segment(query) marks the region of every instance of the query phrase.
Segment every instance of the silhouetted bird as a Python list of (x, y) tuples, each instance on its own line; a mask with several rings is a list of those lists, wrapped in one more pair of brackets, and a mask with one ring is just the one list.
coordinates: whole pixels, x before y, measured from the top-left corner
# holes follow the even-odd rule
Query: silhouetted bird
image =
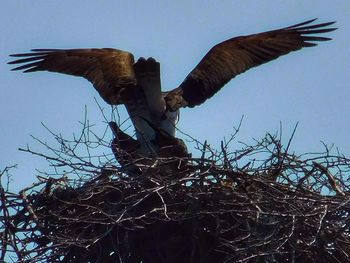
[(111, 147), (117, 161), (119, 162), (129, 175), (138, 175), (146, 171), (152, 172), (152, 174), (160, 174), (158, 176), (172, 178), (181, 176), (181, 172), (183, 172), (186, 166), (188, 157), (192, 156), (188, 152), (185, 143), (180, 139), (176, 138), (160, 128), (154, 126), (151, 122), (146, 119), (143, 120), (155, 131), (155, 139), (150, 142), (154, 145), (154, 151), (151, 156), (141, 146), (140, 142), (122, 131), (114, 121), (109, 123), (115, 137), (112, 141)]

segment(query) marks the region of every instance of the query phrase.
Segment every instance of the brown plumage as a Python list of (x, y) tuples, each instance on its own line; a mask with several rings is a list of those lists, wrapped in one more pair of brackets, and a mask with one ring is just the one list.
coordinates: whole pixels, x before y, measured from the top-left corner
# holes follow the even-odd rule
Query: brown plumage
[(114, 155), (116, 159), (120, 164), (123, 167), (127, 169), (133, 169), (133, 172), (139, 171), (139, 168), (135, 165), (137, 160), (141, 159), (145, 157), (141, 152), (141, 143), (136, 140), (127, 134), (122, 131), (115, 122), (109, 122), (109, 125), (113, 133), (114, 137), (111, 144), (111, 148)]
[(150, 142), (157, 146), (156, 151), (157, 157), (166, 158), (174, 157), (181, 158), (186, 158), (190, 157), (190, 155), (185, 144), (182, 140), (171, 135), (164, 130), (154, 125), (153, 123), (146, 119), (142, 119), (155, 131), (155, 139)]
[(311, 47), (317, 45), (313, 42), (332, 40), (330, 38), (315, 36), (313, 34), (320, 34), (330, 32), (337, 28), (326, 28), (336, 22), (331, 22), (313, 25), (307, 25), (316, 20), (315, 19), (284, 28), (257, 34), (232, 38), (214, 46), (204, 57), (186, 78), (179, 87), (171, 91), (166, 97), (167, 105), (172, 111), (185, 106), (193, 107), (202, 103), (207, 99), (211, 97), (233, 78), (251, 68), (273, 60), (292, 51), (298, 50), (304, 47)]
[(127, 97), (124, 92), (136, 86), (136, 80), (133, 69), (134, 59), (132, 54), (121, 50), (106, 48), (102, 49), (73, 49), (69, 50), (49, 49), (33, 49), (31, 53), (10, 55), (16, 57), (25, 57), (8, 63), (11, 64), (25, 64), (12, 70), (24, 70), (24, 72), (47, 71), (56, 72), (83, 77), (90, 81), (103, 99), (110, 104), (121, 104), (126, 102)]
[[(163, 94), (167, 111), (176, 111), (181, 107), (193, 107), (202, 103), (207, 99), (211, 97), (233, 78), (251, 68), (270, 61), (288, 53), (306, 47), (315, 46), (317, 41), (327, 41), (331, 38), (316, 36), (337, 29), (328, 27), (335, 22), (310, 25), (315, 19), (280, 29), (257, 34), (232, 38), (217, 45), (212, 48), (186, 78), (178, 88)], [(110, 104), (122, 104), (129, 100), (129, 91), (137, 86), (138, 80), (135, 76), (133, 55), (127, 52), (115, 49), (75, 49), (69, 50), (47, 49), (34, 49), (32, 53), (11, 55), (12, 57), (25, 57), (11, 62), (9, 64), (25, 64), (14, 69), (29, 72), (46, 70), (84, 77), (91, 82), (104, 100)], [(157, 102), (163, 103), (158, 97)], [(163, 107), (154, 106), (155, 109)]]
[[(187, 148), (183, 141), (170, 135), (165, 131), (156, 127), (151, 122), (146, 119), (143, 119), (154, 131), (156, 135), (154, 140), (150, 142), (154, 151), (150, 156), (148, 152), (141, 143), (122, 131), (115, 122), (110, 122), (109, 125), (113, 133), (115, 138), (112, 140), (111, 147), (116, 159), (127, 172), (130, 175), (138, 175), (144, 172), (150, 172), (154, 175), (159, 175), (164, 178), (165, 177), (172, 178), (176, 175), (178, 178), (186, 168), (187, 160), (190, 155), (187, 151)], [(158, 163), (155, 165), (155, 160)]]

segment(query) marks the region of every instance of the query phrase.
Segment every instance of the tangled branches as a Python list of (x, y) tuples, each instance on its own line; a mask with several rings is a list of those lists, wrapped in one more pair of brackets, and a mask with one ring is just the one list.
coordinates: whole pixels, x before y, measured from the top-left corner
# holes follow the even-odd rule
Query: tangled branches
[[(60, 148), (49, 148), (51, 154), (39, 154), (28, 148), (24, 151), (43, 156), (49, 160), (58, 176), (39, 177), (39, 182), (15, 195), (1, 188), (1, 260), (13, 258), (21, 262), (145, 262), (319, 262), (350, 262), (350, 223), (349, 219), (350, 205), (349, 178), (350, 160), (326, 147), (323, 153), (298, 155), (288, 152), (289, 144), (284, 149), (279, 138), (268, 134), (254, 145), (245, 145), (243, 149), (232, 152), (228, 151), (228, 143), (222, 143), (221, 151), (214, 151), (207, 144), (201, 145), (202, 153), (201, 158), (186, 158), (187, 169), (179, 179), (157, 177), (157, 166), (172, 160), (154, 160), (154, 164), (139, 177), (130, 177), (114, 162), (112, 154), (95, 157), (99, 164), (93, 164), (95, 156), (89, 153), (85, 159), (76, 154), (79, 143), (92, 146), (86, 136), (79, 136), (79, 140), (67, 141), (56, 135)], [(78, 174), (78, 178), (71, 177), (68, 171)], [(103, 139), (98, 138), (99, 144), (107, 146)]]

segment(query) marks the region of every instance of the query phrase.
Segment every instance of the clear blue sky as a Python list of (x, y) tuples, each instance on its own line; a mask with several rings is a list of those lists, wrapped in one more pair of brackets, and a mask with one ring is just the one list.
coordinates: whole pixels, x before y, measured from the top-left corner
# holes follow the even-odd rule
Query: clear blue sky
[[(0, 106), (0, 171), (7, 165), (18, 164), (18, 169), (14, 170), (13, 189), (17, 190), (33, 182), (37, 173), (35, 167), (45, 171), (47, 164), (44, 160), (16, 150), (27, 145), (35, 145), (30, 134), (49, 142), (53, 140), (40, 124), (44, 123), (53, 130), (66, 136), (79, 131), (78, 122), (84, 118), (84, 105), (88, 107), (90, 119), (98, 125), (104, 122), (94, 100), (94, 95), (104, 105), (89, 82), (75, 77), (45, 72), (27, 74), (10, 71), (8, 54), (25, 52), (33, 48), (65, 48), (112, 47), (132, 52), (136, 56), (154, 57), (161, 62), (162, 83), (165, 90), (176, 87), (214, 44), (235, 36), (249, 34), (282, 27), (318, 17), (320, 22), (337, 20), (338, 30), (329, 34), (335, 40), (288, 55), (268, 64), (249, 71), (233, 80), (213, 98), (203, 105), (195, 108), (182, 110), (179, 128), (201, 141), (207, 140), (214, 146), (219, 145), (220, 140), (230, 135), (233, 126), (238, 124), (241, 117), (245, 116), (239, 139), (248, 143), (253, 138), (262, 138), (267, 131), (274, 133), (282, 122), (286, 141), (295, 124), (299, 121), (299, 126), (292, 148), (298, 152), (316, 151), (322, 149), (321, 141), (338, 146), (343, 153), (350, 156), (349, 132), (350, 90), (350, 55), (349, 46), (350, 24), (350, 0), (328, 1), (262, 1), (258, 0), (224, 1), (94, 1), (85, 0), (67, 1), (50, 1), (44, 0), (28, 1), (2, 0), (0, 15), (1, 40), (0, 45), (0, 79), (1, 87)], [(237, 143), (231, 147), (238, 147)]]

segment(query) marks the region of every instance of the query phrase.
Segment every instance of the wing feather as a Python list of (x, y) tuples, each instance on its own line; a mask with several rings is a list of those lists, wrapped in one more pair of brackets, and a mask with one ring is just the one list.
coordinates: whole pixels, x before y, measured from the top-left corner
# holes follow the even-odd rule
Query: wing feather
[(313, 25), (308, 25), (316, 20), (314, 19), (291, 26), (276, 30), (245, 36), (235, 37), (218, 44), (212, 48), (186, 78), (179, 87), (169, 92), (166, 97), (167, 106), (171, 111), (175, 111), (181, 107), (193, 107), (202, 103), (217, 92), (229, 81), (236, 76), (251, 68), (265, 63), (275, 59), (281, 56), (300, 49), (304, 47), (309, 47), (317, 45), (315, 42), (332, 40), (327, 37), (316, 36), (313, 34), (321, 34), (330, 32), (337, 29), (328, 27), (336, 22), (330, 22)]
[(10, 62), (9, 64), (25, 64), (17, 67), (11, 70), (23, 70), (24, 72), (47, 71), (62, 73), (86, 78), (91, 82), (104, 100), (110, 104), (118, 104), (125, 103), (126, 99), (124, 95), (124, 89), (136, 86), (136, 81), (133, 67), (134, 59), (132, 54), (121, 50), (106, 48), (104, 49), (71, 49), (67, 50), (59, 49), (33, 49), (32, 53), (16, 54), (10, 56), (21, 58)]

